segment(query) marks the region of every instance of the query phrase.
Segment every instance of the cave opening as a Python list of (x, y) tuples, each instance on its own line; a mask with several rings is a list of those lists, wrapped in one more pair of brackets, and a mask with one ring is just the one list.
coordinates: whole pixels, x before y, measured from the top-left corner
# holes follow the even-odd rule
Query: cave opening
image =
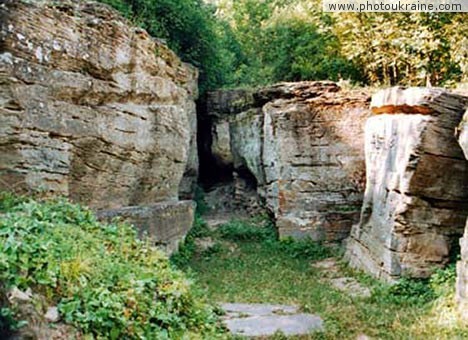
[(199, 174), (198, 185), (205, 191), (209, 191), (218, 186), (226, 185), (233, 182), (234, 178), (233, 173), (234, 169), (232, 164), (227, 164), (216, 158), (212, 151), (214, 118), (208, 115), (207, 116), (206, 100), (199, 100), (197, 104), (197, 111), (198, 125), (197, 138), (199, 162)]

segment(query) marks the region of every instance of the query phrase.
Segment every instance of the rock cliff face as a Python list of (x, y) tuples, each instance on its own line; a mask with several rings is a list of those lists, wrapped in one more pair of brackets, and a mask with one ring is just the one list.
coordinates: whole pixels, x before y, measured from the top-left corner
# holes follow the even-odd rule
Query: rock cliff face
[[(65, 196), (99, 209), (142, 204), (177, 199), (179, 190), (188, 192), (197, 170), (195, 99), (197, 95), (197, 70), (183, 63), (163, 44), (153, 39), (143, 30), (133, 27), (109, 7), (101, 4), (78, 1), (41, 1), (37, 2), (5, 0), (0, 8), (1, 23), (0, 88), (0, 189), (31, 191), (39, 190)], [(185, 173), (183, 189), (179, 186)]]
[[(467, 221), (463, 237), (460, 241), (461, 253), (461, 258), (457, 265), (457, 273), (456, 296), (460, 313), (463, 319), (468, 320), (468, 221)], [(468, 160), (468, 110), (464, 116), (462, 121), (459, 126), (458, 133), (458, 139), (466, 157)]]
[(453, 244), (463, 230), (468, 212), (468, 165), (454, 135), (455, 128), (460, 121), (468, 101), (467, 97), (451, 94), (440, 89), (414, 88), (391, 88), (374, 95), (371, 106), (374, 113), (378, 114), (368, 120), (366, 127), (366, 148), (367, 182), (360, 222), (353, 228), (347, 249), (347, 257), (353, 265), (362, 268), (376, 276), (389, 280), (405, 275), (415, 277), (427, 277), (435, 266), (442, 266), (447, 263)]
[[(164, 241), (174, 244), (176, 238), (182, 238), (192, 223), (193, 211), (191, 203), (177, 204), (178, 195), (188, 197), (197, 178), (198, 162), (196, 143), (196, 124), (197, 70), (181, 60), (162, 43), (150, 37), (146, 31), (133, 27), (110, 7), (97, 3), (81, 1), (47, 1), (5, 0), (0, 6), (0, 190), (31, 192), (42, 191), (52, 195), (62, 195), (98, 210), (112, 209), (111, 214), (121, 210), (123, 216), (142, 229), (151, 226), (150, 234), (160, 243)], [(153, 203), (165, 201), (162, 208)], [(157, 230), (154, 226), (155, 221), (159, 221)]]
[(367, 95), (361, 91), (343, 91), (335, 83), (327, 82), (282, 83), (253, 93), (237, 91), (222, 94), (213, 92), (208, 98), (208, 116), (212, 117), (211, 152), (215, 163), (222, 165), (226, 171), (234, 171), (236, 176), (247, 180), (255, 190), (269, 211), (273, 213), (281, 236), (310, 237), (316, 240), (339, 241), (348, 235), (353, 222), (357, 222), (364, 189), (364, 122), (370, 114)]

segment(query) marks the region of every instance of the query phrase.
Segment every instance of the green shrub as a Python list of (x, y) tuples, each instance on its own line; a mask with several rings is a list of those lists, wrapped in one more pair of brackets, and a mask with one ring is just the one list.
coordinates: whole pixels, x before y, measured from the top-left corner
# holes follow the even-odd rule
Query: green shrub
[(456, 279), (457, 275), (456, 270), (456, 263), (452, 263), (444, 269), (437, 269), (430, 279), (429, 283), (432, 290), (437, 297), (447, 296), (452, 293), (455, 286)]
[(427, 279), (419, 279), (403, 278), (399, 280), (394, 284), (390, 285), (378, 285), (375, 290), (373, 295), (373, 299), (379, 299), (386, 302), (401, 305), (417, 305), (421, 306), (442, 297), (446, 297), (452, 295), (454, 291), (456, 276), (455, 264), (454, 263), (443, 269), (437, 269), (431, 277)]
[(423, 304), (428, 302), (434, 299), (434, 294), (427, 280), (403, 278), (401, 279), (395, 284), (388, 287), (388, 291), (387, 293), (390, 300), (395, 303), (404, 304)]
[[(89, 210), (62, 200), (39, 202), (31, 199), (24, 201), (2, 194), (1, 206), (4, 213), (0, 215), (0, 278), (2, 294), (14, 287), (24, 291), (30, 288), (36, 293), (44, 296), (50, 304), (57, 304), (63, 320), (87, 334), (100, 338), (154, 339), (177, 338), (190, 334), (213, 334), (218, 331), (217, 317), (212, 308), (201, 299), (197, 291), (183, 273), (172, 268), (166, 256), (147, 242), (137, 240), (133, 227), (121, 223), (102, 224), (97, 221), (95, 215)], [(8, 317), (12, 311), (5, 307), (1, 314)]]

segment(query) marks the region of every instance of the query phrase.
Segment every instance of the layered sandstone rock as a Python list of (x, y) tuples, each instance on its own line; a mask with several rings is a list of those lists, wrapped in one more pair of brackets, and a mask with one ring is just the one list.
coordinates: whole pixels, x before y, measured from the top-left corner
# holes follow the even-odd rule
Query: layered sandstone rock
[(180, 202), (166, 202), (143, 206), (126, 207), (118, 209), (102, 211), (97, 213), (98, 218), (108, 221), (116, 218), (134, 225), (138, 227), (138, 232), (140, 237), (148, 237), (158, 246), (170, 254), (177, 250), (181, 239), (181, 235), (186, 235), (191, 228), (194, 215), (194, 203), (191, 201), (182, 201)]
[(440, 89), (416, 88), (391, 88), (374, 95), (371, 106), (374, 113), (378, 114), (368, 120), (366, 127), (366, 159), (367, 179), (366, 190), (359, 224), (353, 227), (346, 254), (352, 265), (364, 269), (375, 276), (390, 280), (403, 276), (427, 277), (434, 268), (442, 266), (447, 263), (454, 242), (463, 230), (468, 210), (468, 165), (454, 135), (455, 130), (468, 103), (468, 98), (446, 92)]
[[(468, 220), (465, 227), (464, 236), (460, 241), (461, 253), (461, 258), (457, 265), (456, 297), (459, 307), (460, 313), (463, 319), (468, 320)], [(459, 126), (458, 133), (458, 139), (466, 157), (468, 160), (468, 110), (464, 116), (462, 121)]]
[[(253, 93), (244, 92), (224, 95), (217, 93), (208, 98), (208, 115), (212, 117), (213, 126), (229, 125), (230, 156), (223, 147), (223, 159), (232, 159), (232, 166), (238, 178), (245, 178), (255, 189), (269, 211), (273, 213), (281, 236), (310, 237), (316, 240), (338, 241), (344, 239), (349, 233), (352, 224), (358, 220), (364, 187), (364, 122), (370, 114), (368, 107), (368, 95), (362, 91), (343, 91), (333, 82), (303, 82), (278, 84)], [(220, 99), (235, 98), (235, 106), (224, 103), (209, 103)], [(213, 137), (212, 141), (218, 141), (220, 137)], [(214, 158), (221, 158), (219, 153)]]
[(177, 199), (179, 191), (188, 193), (197, 175), (196, 126), (195, 99), (197, 95), (197, 70), (183, 62), (163, 44), (151, 38), (146, 31), (133, 27), (108, 6), (81, 1), (45, 1), (5, 0), (0, 7), (1, 24), (0, 33), (2, 52), (0, 56), (0, 189), (31, 191), (39, 190), (65, 196), (98, 209), (150, 203)]

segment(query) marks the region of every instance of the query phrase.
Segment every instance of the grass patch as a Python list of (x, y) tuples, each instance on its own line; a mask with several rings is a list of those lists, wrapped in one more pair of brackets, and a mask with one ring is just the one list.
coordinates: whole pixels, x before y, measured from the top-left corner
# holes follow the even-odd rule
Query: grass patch
[[(210, 255), (195, 253), (185, 264), (185, 269), (189, 270), (206, 290), (213, 302), (280, 303), (298, 305), (303, 311), (320, 315), (325, 321), (326, 332), (313, 334), (296, 339), (354, 339), (362, 333), (372, 338), (387, 339), (459, 339), (468, 337), (468, 330), (456, 320), (453, 299), (455, 271), (453, 266), (439, 271), (429, 280), (414, 280), (404, 279), (394, 285), (384, 284), (368, 276), (341, 265), (340, 271), (346, 276), (351, 276), (372, 290), (372, 297), (364, 298), (352, 297), (333, 288), (327, 280), (327, 270), (312, 267), (312, 262), (332, 256), (340, 257), (339, 252), (308, 240), (298, 242), (290, 240), (278, 241), (271, 226), (258, 226), (258, 221), (250, 222), (234, 221), (209, 234), (217, 241), (234, 243), (235, 247), (223, 247)], [(287, 339), (283, 335), (278, 335), (272, 339)]]

